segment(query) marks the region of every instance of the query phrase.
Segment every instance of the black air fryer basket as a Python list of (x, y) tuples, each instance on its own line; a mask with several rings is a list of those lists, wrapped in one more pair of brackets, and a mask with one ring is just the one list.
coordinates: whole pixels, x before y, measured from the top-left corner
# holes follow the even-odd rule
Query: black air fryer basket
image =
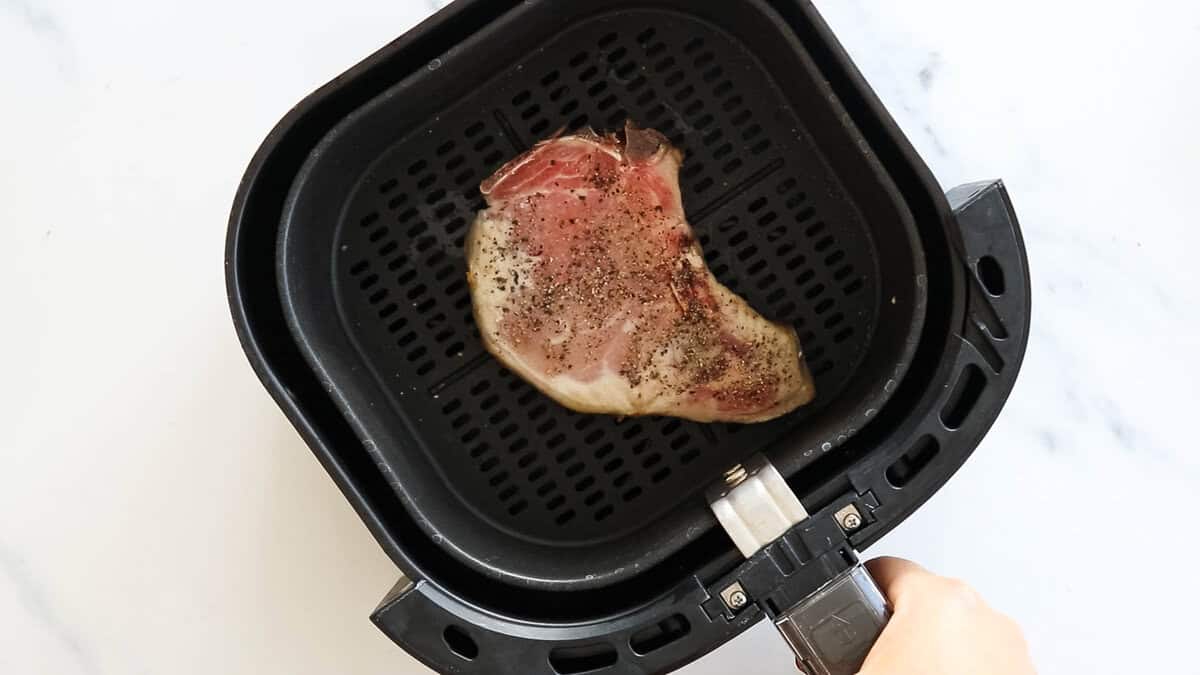
[[(777, 621), (814, 673), (851, 669), (876, 635), (855, 603), (828, 592), (858, 567), (856, 554), (912, 512), (950, 477), (991, 426), (1013, 385), (1026, 344), (1030, 299), (1024, 247), (1007, 194), (999, 181), (962, 186), (944, 195), (808, 1), (460, 0), (308, 97), (275, 128), (251, 163), (233, 205), (227, 255), (229, 297), (239, 335), (258, 374), (399, 568), (402, 579), (371, 617), (384, 632), (425, 663), (442, 672), (549, 674), (668, 672), (710, 651), (765, 616)], [(669, 418), (616, 418), (569, 412), (505, 369), (484, 351), (472, 318), (461, 243), (481, 200), (477, 184), (504, 162), (559, 129), (619, 129), (627, 119), (664, 132), (686, 155), (680, 177), (685, 209), (715, 275), (765, 315), (797, 327), (817, 382), (817, 401), (780, 419), (757, 425), (702, 424)], [(745, 558), (718, 524), (710, 504), (763, 467), (778, 469), (809, 515)], [(817, 590), (835, 599), (804, 605)]]

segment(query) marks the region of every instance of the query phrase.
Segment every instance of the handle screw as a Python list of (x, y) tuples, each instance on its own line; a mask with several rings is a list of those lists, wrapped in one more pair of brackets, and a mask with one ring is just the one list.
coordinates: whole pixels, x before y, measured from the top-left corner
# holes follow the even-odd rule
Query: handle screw
[(736, 487), (746, 480), (749, 476), (748, 472), (742, 464), (738, 464), (724, 472), (724, 479), (728, 487)]
[(834, 519), (844, 531), (849, 532), (853, 531), (859, 528), (864, 524), (861, 512), (851, 503), (840, 509), (834, 515)]
[(739, 582), (735, 582), (721, 591), (720, 595), (722, 600), (728, 608), (735, 611), (740, 610), (748, 604), (749, 599), (744, 589)]
[(747, 602), (747, 597), (744, 592), (736, 591), (731, 593), (729, 599), (731, 606), (736, 609), (743, 607)]

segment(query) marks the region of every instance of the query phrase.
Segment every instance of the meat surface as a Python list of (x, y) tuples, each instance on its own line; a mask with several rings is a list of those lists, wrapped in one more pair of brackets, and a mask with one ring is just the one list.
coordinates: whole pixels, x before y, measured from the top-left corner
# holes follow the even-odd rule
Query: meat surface
[(586, 132), (547, 140), (503, 166), (480, 186), (489, 206), (478, 214), (467, 237), (468, 278), (477, 325), (486, 347), (509, 368), (565, 406), (578, 411), (622, 415), (668, 415), (699, 421), (758, 422), (784, 414), (813, 399), (814, 389), (794, 328), (766, 320), (711, 275), (684, 213), (677, 179), (682, 156), (659, 132), (627, 126), (623, 137)]

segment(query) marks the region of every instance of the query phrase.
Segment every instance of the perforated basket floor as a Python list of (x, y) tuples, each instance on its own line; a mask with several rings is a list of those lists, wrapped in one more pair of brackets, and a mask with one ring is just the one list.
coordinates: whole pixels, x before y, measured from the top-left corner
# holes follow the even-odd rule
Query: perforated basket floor
[[(881, 318), (887, 273), (911, 273), (911, 261), (892, 272), (880, 268), (878, 228), (900, 229), (908, 217), (880, 184), (886, 179), (863, 161), (860, 175), (839, 175), (826, 159), (827, 141), (816, 135), (831, 127), (853, 148), (851, 129), (824, 126), (838, 121), (814, 78), (805, 92), (787, 92), (748, 45), (707, 20), (668, 10), (625, 9), (576, 21), (533, 45), (487, 33), (471, 49), (490, 58), (474, 63), (457, 54), (439, 60), (348, 120), (318, 150), (294, 189), (284, 224), (282, 291), (291, 303), (293, 328), (319, 370), (344, 397), (373, 451), (399, 491), (454, 545), (470, 548), (472, 535), (457, 536), (446, 512), (464, 509), (504, 536), (553, 547), (620, 541), (690, 501), (708, 482), (746, 454), (793, 438), (798, 452), (837, 444), (838, 437), (806, 435), (823, 414), (859, 372)], [(558, 129), (617, 129), (628, 119), (661, 131), (686, 153), (681, 178), (685, 208), (715, 275), (767, 317), (795, 325), (817, 381), (817, 402), (781, 419), (758, 425), (701, 424), (666, 418), (617, 418), (573, 413), (552, 402), (486, 354), (473, 323), (462, 246), (468, 225), (483, 203), (476, 186), (500, 164)], [(425, 463), (459, 503), (439, 504), (401, 468)], [(883, 321), (910, 319), (911, 295), (903, 291)], [(508, 53), (516, 59), (487, 79), (464, 86), (462, 74), (497, 68)], [(792, 89), (800, 75), (794, 70), (780, 74)], [(798, 103), (822, 110), (818, 120)]]

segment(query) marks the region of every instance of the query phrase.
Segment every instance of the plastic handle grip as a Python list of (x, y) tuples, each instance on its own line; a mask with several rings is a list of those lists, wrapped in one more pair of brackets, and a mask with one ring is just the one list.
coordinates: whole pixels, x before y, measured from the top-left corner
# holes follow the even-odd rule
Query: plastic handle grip
[(854, 675), (859, 672), (867, 655), (886, 625), (891, 613), (886, 599), (864, 566), (859, 563), (839, 575), (799, 603), (776, 618), (776, 626), (798, 657), (798, 664), (807, 675)]

